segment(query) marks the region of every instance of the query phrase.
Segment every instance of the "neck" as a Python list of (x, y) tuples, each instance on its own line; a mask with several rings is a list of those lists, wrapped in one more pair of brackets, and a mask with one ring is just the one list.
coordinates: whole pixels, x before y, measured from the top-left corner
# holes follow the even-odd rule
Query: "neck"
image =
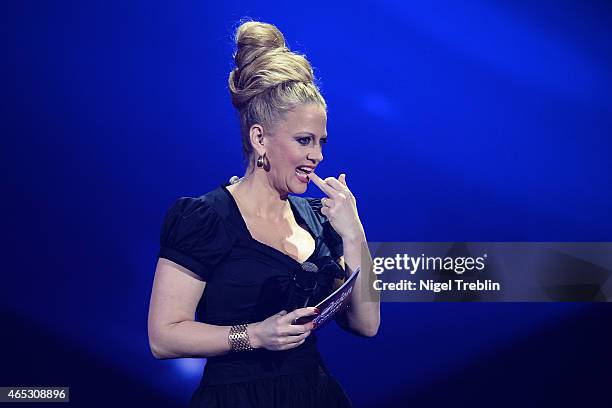
[(240, 201), (241, 207), (247, 214), (259, 218), (275, 221), (285, 218), (288, 211), (291, 211), (289, 205), (287, 192), (279, 192), (271, 183), (264, 170), (249, 167), (244, 175), (238, 182), (227, 187), (236, 199)]

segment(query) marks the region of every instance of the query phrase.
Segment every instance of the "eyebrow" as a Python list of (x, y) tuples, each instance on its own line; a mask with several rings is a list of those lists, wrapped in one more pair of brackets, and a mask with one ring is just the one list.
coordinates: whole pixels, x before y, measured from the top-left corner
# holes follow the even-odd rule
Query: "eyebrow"
[[(299, 132), (295, 134), (294, 135), (294, 136), (303, 135), (308, 135), (314, 138), (316, 138), (316, 135), (310, 132)], [(327, 138), (328, 136), (329, 135), (324, 135), (320, 137), (323, 138)]]

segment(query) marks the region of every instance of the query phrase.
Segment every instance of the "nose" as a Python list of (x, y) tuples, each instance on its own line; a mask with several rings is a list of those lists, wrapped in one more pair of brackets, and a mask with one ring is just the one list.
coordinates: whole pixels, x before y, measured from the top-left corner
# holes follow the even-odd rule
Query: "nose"
[(323, 160), (323, 157), (321, 149), (314, 149), (313, 152), (312, 152), (307, 155), (307, 159), (311, 161), (312, 163), (316, 165), (317, 164)]

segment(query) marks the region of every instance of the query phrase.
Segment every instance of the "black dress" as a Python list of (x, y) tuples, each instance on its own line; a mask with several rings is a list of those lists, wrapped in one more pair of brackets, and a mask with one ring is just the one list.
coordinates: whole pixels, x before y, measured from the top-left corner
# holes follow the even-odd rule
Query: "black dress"
[[(278, 250), (256, 240), (252, 237), (233, 197), (225, 187), (228, 183), (198, 198), (185, 197), (177, 200), (169, 210), (163, 223), (159, 256), (170, 260), (198, 274), (207, 284), (197, 307), (196, 320), (214, 325), (228, 326), (262, 321), (284, 309), (290, 281), (302, 264)], [(208, 358), (200, 384), (191, 399), (189, 407), (350, 407), (351, 403), (341, 386), (326, 368), (317, 349), (315, 332), (311, 332), (304, 343), (290, 350), (278, 351), (259, 349), (248, 352), (239, 352)], [(329, 222), (320, 212), (321, 200), (289, 196), (290, 205), (297, 222), (308, 230), (315, 240), (315, 250), (307, 260), (319, 266), (318, 289), (308, 306), (313, 306), (331, 293), (335, 278), (344, 278), (344, 271), (336, 261), (343, 253), (342, 241)]]

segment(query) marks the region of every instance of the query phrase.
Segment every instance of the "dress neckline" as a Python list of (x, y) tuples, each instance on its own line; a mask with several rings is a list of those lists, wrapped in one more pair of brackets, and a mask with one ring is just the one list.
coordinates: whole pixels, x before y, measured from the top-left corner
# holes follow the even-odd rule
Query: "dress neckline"
[(300, 212), (299, 208), (293, 200), (292, 196), (288, 196), (290, 207), (296, 222), (301, 227), (299, 223), (298, 218), (303, 221), (306, 230), (314, 240), (315, 245), (313, 251), (304, 262), (300, 262), (288, 254), (280, 250), (262, 242), (254, 238), (251, 233), (242, 214), (235, 198), (226, 187), (231, 184), (226, 183), (221, 185), (221, 188), (227, 195), (244, 231), (249, 239), (251, 241), (265, 249), (290, 261), (296, 265), (302, 265), (303, 263), (311, 261), (318, 252), (319, 248), (319, 237), (314, 234), (312, 226), (308, 222), (308, 217), (303, 216)]

